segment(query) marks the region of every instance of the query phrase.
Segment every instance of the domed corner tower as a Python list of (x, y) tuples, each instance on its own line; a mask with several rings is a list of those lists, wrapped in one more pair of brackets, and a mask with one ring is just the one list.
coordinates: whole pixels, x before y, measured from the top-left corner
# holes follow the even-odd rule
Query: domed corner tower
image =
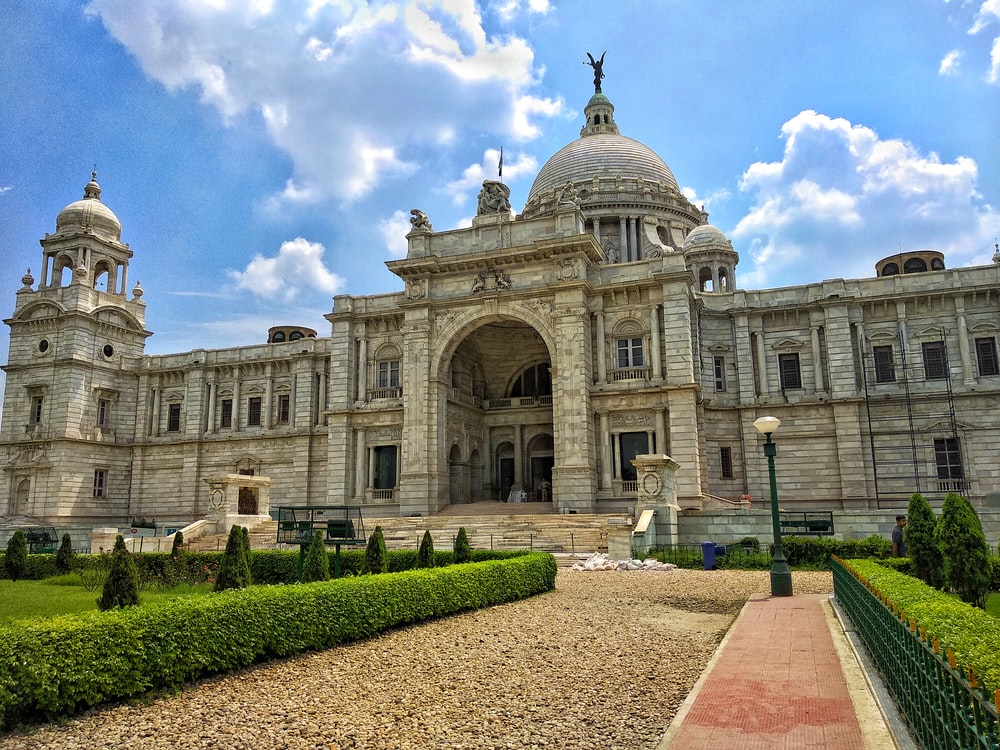
[(41, 239), (42, 257), (37, 289), (29, 268), (22, 280), (12, 316), (5, 321), (11, 329), (2, 425), (0, 429), (0, 457), (5, 469), (0, 485), (0, 514), (50, 520), (67, 515), (98, 520), (121, 517), (127, 514), (130, 448), (136, 434), (138, 367), (149, 332), (145, 329), (143, 291), (137, 283), (129, 300), (126, 295), (128, 265), (133, 253), (121, 240), (121, 224), (114, 212), (101, 201), (101, 190), (94, 173), (84, 189), (84, 197), (67, 205), (56, 217), (56, 232)]
[(735, 266), (739, 263), (739, 256), (729, 239), (717, 228), (709, 224), (703, 224), (690, 231), (681, 248), (687, 268), (695, 276), (698, 291), (705, 293), (732, 293), (736, 288)]
[(584, 108), (586, 121), (577, 140), (560, 149), (541, 168), (531, 188), (521, 217), (528, 219), (552, 214), (569, 203), (577, 204), (584, 215), (587, 231), (593, 233), (604, 249), (607, 263), (626, 263), (677, 251), (689, 232), (703, 222), (704, 214), (682, 195), (673, 173), (661, 157), (643, 143), (622, 135), (614, 118), (614, 104), (602, 93), (595, 93)]

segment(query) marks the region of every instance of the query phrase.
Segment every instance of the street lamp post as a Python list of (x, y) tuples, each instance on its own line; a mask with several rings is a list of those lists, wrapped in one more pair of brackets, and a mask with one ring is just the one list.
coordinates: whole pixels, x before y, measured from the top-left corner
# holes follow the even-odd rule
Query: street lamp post
[(781, 534), (774, 459), (778, 448), (770, 436), (779, 428), (780, 420), (774, 417), (765, 416), (757, 419), (753, 424), (758, 431), (765, 436), (764, 454), (768, 460), (773, 540), (773, 553), (770, 574), (772, 596), (789, 596), (793, 595), (791, 573), (783, 549)]

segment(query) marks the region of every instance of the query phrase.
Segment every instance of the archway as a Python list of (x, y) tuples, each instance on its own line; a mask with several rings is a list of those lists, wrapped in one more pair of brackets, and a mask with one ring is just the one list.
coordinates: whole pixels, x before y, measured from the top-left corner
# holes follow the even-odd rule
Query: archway
[(14, 495), (12, 513), (14, 515), (27, 515), (30, 487), (30, 479), (25, 478), (18, 483)]
[(548, 434), (535, 436), (528, 444), (528, 466), (529, 472), (528, 485), (531, 489), (529, 495), (535, 501), (551, 500), (551, 491), (552, 471), (554, 464), (554, 444), (552, 435)]

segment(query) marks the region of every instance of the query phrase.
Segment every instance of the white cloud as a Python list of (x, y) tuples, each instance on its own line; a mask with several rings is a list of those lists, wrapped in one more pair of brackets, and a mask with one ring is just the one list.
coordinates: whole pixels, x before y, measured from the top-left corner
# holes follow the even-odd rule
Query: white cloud
[(958, 72), (959, 63), (963, 53), (958, 50), (951, 50), (942, 60), (939, 67), (939, 75), (945, 76), (954, 75)]
[(11, 191), (12, 190), (12, 186), (0, 186), (0, 195), (4, 195)]
[[(470, 196), (478, 194), (484, 180), (497, 180), (500, 149), (485, 149), (481, 162), (469, 165), (464, 171), (460, 179), (448, 183), (444, 189), (449, 194), (454, 205), (460, 206), (468, 200)], [(506, 150), (504, 156), (503, 173), (504, 181), (514, 180), (520, 177), (534, 175), (539, 167), (537, 161), (533, 156), (521, 153), (516, 155)]]
[[(1000, 20), (1000, 0), (985, 0), (979, 7), (972, 26), (969, 30), (970, 35), (976, 34), (997, 24)], [(990, 67), (985, 78), (991, 84), (1000, 83), (1000, 35), (994, 37), (990, 54)]]
[(495, 10), (502, 20), (509, 22), (519, 15), (526, 9), (529, 13), (541, 15), (547, 14), (553, 7), (548, 0), (507, 0), (496, 5)]
[(936, 153), (923, 153), (914, 145), (898, 139), (881, 139), (873, 129), (805, 110), (781, 126), (786, 148), (780, 162), (754, 163), (744, 173), (739, 189), (752, 197), (753, 205), (731, 233), (737, 244), (750, 251), (742, 254), (752, 267), (741, 272), (740, 285), (749, 288), (781, 283), (784, 272), (803, 271), (806, 263), (814, 277), (855, 277), (871, 275), (874, 261), (889, 254), (901, 245), (905, 250), (932, 249), (944, 252), (949, 266), (982, 262), (1000, 225), (1000, 211), (983, 202), (976, 188), (978, 169), (973, 159), (962, 156), (944, 163)]
[[(418, 0), (405, 4), (351, 0), (313, 0), (307, 4), (276, 4), (266, 0), (236, 0), (207, 3), (187, 0), (90, 0), (87, 8), (135, 58), (146, 74), (172, 91), (192, 88), (229, 123), (259, 112), (274, 144), (291, 158), (292, 168), (284, 190), (272, 198), (275, 205), (333, 200), (350, 204), (385, 182), (409, 175), (443, 146), (458, 148), (484, 132), (525, 140), (539, 135), (537, 120), (562, 113), (563, 103), (530, 95), (542, 73), (527, 42), (514, 34), (489, 35), (474, 0)], [(547, 12), (548, 3), (535, 1), (526, 5), (528, 12)]]
[(1000, 82), (1000, 36), (994, 39), (991, 51), (991, 64), (987, 79), (992, 85)]
[(681, 188), (681, 193), (694, 205), (710, 213), (716, 207), (725, 204), (731, 197), (731, 192), (725, 188), (720, 188), (712, 191), (702, 196), (698, 194), (695, 188), (686, 186)]
[(287, 302), (293, 301), (304, 291), (319, 291), (333, 294), (343, 287), (344, 279), (329, 271), (323, 263), (324, 245), (310, 242), (301, 237), (282, 243), (277, 256), (270, 257), (255, 255), (243, 271), (229, 270), (228, 274), (238, 288), (250, 291), (260, 298), (281, 300)]
[(395, 210), (390, 218), (379, 221), (378, 230), (382, 236), (391, 257), (396, 258), (405, 258), (408, 250), (408, 243), (405, 236), (411, 229), (409, 214), (401, 210)]

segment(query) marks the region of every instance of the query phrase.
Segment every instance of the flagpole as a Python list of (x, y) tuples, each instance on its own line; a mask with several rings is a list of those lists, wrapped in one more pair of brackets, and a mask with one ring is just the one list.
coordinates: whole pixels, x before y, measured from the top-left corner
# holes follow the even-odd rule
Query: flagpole
[(502, 176), (503, 158), (503, 146), (500, 150), (500, 155), (498, 165), (498, 177), (500, 182), (503, 182)]

